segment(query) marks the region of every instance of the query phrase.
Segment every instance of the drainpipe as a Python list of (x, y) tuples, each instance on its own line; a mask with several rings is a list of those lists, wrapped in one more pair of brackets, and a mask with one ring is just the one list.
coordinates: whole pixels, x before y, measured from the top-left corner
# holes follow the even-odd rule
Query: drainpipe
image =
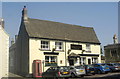
[(65, 43), (65, 66), (67, 66), (66, 54), (66, 40)]

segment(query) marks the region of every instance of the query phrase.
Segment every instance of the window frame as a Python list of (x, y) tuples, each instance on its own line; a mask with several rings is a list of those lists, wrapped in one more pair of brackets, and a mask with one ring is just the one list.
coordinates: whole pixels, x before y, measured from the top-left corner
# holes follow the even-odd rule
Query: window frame
[(90, 44), (86, 44), (86, 52), (91, 52), (91, 45)]
[[(63, 49), (63, 42), (57, 41), (55, 43), (55, 50), (58, 51), (62, 51)], [(57, 49), (60, 48), (61, 47), (61, 49)], [(60, 43), (61, 43), (61, 44), (60, 45)]]
[[(41, 40), (40, 44), (41, 50), (50, 50), (50, 41), (47, 41), (47, 40)], [(42, 42), (44, 42), (44, 44)], [(48, 42), (46, 43), (46, 42)], [(47, 44), (48, 43), (48, 44)]]
[[(57, 66), (57, 56), (45, 56), (45, 66), (53, 66), (53, 65)], [(48, 60), (46, 60), (46, 57), (48, 57)], [(54, 57), (53, 59), (51, 58)]]

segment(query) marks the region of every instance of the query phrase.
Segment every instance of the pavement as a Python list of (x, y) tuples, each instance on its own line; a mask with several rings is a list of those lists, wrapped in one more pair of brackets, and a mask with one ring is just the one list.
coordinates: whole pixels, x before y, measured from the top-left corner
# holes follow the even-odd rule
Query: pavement
[(10, 72), (9, 73), (8, 77), (4, 77), (0, 79), (25, 79), (21, 76), (17, 75)]

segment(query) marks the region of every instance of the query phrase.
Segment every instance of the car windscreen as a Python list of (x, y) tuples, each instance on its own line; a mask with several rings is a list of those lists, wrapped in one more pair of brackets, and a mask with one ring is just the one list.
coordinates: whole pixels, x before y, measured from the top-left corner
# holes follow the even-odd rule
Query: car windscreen
[(88, 65), (87, 64), (88, 68), (93, 68), (93, 65)]
[(113, 66), (113, 64), (106, 64), (109, 66)]
[(68, 70), (68, 67), (61, 67), (58, 69), (64, 70)]
[(118, 63), (114, 63), (114, 66), (119, 66), (119, 64)]
[(105, 66), (105, 64), (101, 64), (101, 66)]
[(75, 66), (76, 69), (83, 69), (85, 67), (83, 66)]

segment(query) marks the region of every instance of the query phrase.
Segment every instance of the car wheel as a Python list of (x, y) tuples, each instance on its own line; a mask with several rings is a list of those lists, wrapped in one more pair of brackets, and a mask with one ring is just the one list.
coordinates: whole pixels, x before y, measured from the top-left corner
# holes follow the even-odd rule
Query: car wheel
[(95, 73), (91, 74), (94, 75), (95, 75)]
[(59, 79), (57, 77), (53, 77), (53, 79)]
[(110, 68), (110, 72), (113, 72), (113, 69)]
[(84, 75), (81, 75), (81, 77), (84, 77)]
[(59, 77), (56, 79), (66, 79), (64, 78), (59, 78)]
[(74, 72), (73, 74), (72, 72), (71, 77), (74, 78), (75, 76)]
[(98, 74), (101, 74), (102, 73), (101, 70), (98, 70)]
[(48, 79), (45, 77), (41, 78), (44, 79)]

